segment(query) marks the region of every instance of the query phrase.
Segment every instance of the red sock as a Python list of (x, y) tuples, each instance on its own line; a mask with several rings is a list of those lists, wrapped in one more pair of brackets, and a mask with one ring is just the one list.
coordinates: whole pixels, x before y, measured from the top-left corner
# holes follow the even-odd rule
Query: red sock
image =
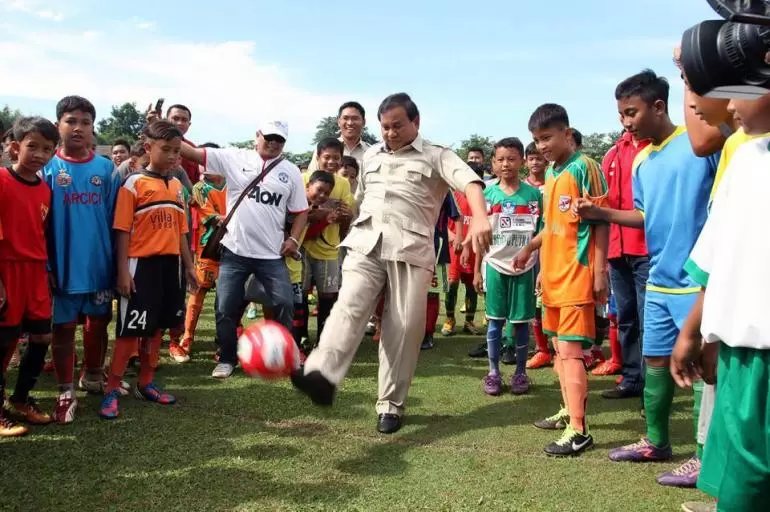
[(537, 351), (539, 352), (550, 353), (548, 343), (548, 338), (544, 333), (542, 327), (541, 313), (539, 309), (536, 309), (536, 314), (535, 318), (532, 322), (532, 329), (534, 333)]
[(140, 355), (139, 387), (143, 388), (152, 383), (158, 363), (160, 350), (162, 339), (162, 332), (158, 331), (155, 336), (143, 340), (142, 346), (139, 351)]
[(116, 339), (112, 356), (106, 391), (110, 392), (119, 388), (129, 360), (137, 350), (138, 342), (138, 338), (134, 337), (125, 337)]
[[(184, 325), (176, 328), (169, 329), (169, 333), (170, 343), (179, 345), (181, 343), (181, 339), (184, 334)], [(161, 338), (162, 340), (162, 333)]]
[(89, 375), (100, 375), (103, 371), (105, 363), (108, 341), (108, 327), (111, 317), (87, 316), (86, 323), (83, 332), (84, 355), (83, 366)]
[(427, 297), (426, 324), (425, 331), (426, 335), (432, 335), (435, 330), (439, 314), (440, 305), (439, 300), (439, 295), (434, 293), (429, 293)]
[(8, 344), (8, 348), (3, 358), (2, 365), (3, 365), (1, 370), (3, 373), (7, 373), (9, 365), (13, 355), (17, 348), (18, 344), (20, 340), (19, 339), (15, 339)]
[(618, 332), (617, 315), (609, 315), (609, 338), (611, 354), (611, 360), (618, 364), (622, 364), (622, 355), (621, 346), (619, 340)]
[(51, 347), (52, 356), (54, 363), (54, 370), (55, 376), (60, 393), (61, 392), (74, 390), (75, 343), (75, 335), (76, 323), (66, 324), (55, 325), (53, 331), (53, 339)]

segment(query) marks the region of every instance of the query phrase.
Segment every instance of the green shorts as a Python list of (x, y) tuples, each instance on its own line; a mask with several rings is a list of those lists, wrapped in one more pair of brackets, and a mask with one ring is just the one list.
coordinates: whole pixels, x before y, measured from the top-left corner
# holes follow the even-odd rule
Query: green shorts
[(523, 323), (532, 321), (535, 317), (534, 273), (530, 271), (517, 276), (511, 276), (503, 274), (494, 269), (486, 264), (486, 294), (485, 299), (487, 320), (507, 320), (513, 323)]
[(705, 445), (701, 472), (697, 483), (698, 488), (718, 499), (718, 510), (733, 511), (767, 510), (770, 503), (770, 350), (761, 350), (746, 348), (733, 348), (721, 342), (718, 365), (716, 400), (709, 432)]

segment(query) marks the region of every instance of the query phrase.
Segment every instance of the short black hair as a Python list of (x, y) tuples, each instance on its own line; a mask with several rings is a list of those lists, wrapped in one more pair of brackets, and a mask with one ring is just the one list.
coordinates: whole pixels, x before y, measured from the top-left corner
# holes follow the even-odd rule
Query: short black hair
[(170, 114), (171, 110), (176, 109), (182, 110), (187, 112), (190, 119), (191, 120), (192, 119), (192, 115), (190, 109), (186, 106), (182, 104), (174, 104), (170, 106), (169, 106), (166, 112), (166, 116), (167, 118)]
[(522, 158), (524, 158), (524, 148), (523, 144), (519, 138), (515, 137), (507, 137), (500, 140), (494, 144), (495, 153), (498, 148), (516, 149), (519, 153)]
[(395, 108), (402, 107), (405, 109), (409, 121), (415, 121), (419, 115), (419, 111), (416, 105), (408, 94), (402, 92), (400, 93), (392, 94), (385, 98), (381, 103), (378, 109), (378, 120), (381, 119), (382, 114)]
[(308, 181), (308, 185), (314, 183), (312, 182), (320, 181), (328, 185), (329, 185), (331, 191), (334, 187), (335, 182), (334, 180), (334, 176), (324, 171), (317, 170), (313, 172), (310, 177)]
[(357, 160), (351, 156), (343, 156), (341, 164), (341, 167), (349, 167), (355, 170), (357, 176), (360, 170), (360, 167)]
[(669, 88), (669, 84), (665, 77), (659, 76), (653, 71), (649, 69), (646, 69), (641, 72), (630, 77), (624, 80), (616, 87), (615, 94), (616, 100), (625, 99), (635, 96), (639, 96), (647, 105), (651, 105), (659, 100), (663, 101), (666, 106), (666, 113), (668, 110)]
[(117, 139), (112, 142), (111, 147), (112, 149), (116, 146), (122, 146), (126, 148), (126, 150), (130, 152), (131, 145), (130, 144), (127, 140), (123, 139)]
[(475, 152), (481, 153), (482, 157), (486, 157), (484, 149), (478, 146), (473, 146), (468, 149), (468, 153)]
[(133, 144), (130, 149), (130, 156), (135, 157), (141, 157), (146, 154), (146, 150), (143, 142), (140, 141)]
[(538, 149), (536, 143), (533, 141), (526, 146), (525, 151), (525, 157), (526, 157), (532, 154), (541, 154), (541, 153)]
[(14, 136), (13, 129), (13, 127), (10, 127), (3, 133), (1, 142), (3, 142), (7, 140), (11, 141), (15, 141), (16, 140)]
[(581, 132), (575, 128), (571, 129), (573, 139), (577, 147), (581, 147), (583, 144), (583, 136)]
[(56, 105), (56, 113), (57, 121), (60, 121), (64, 115), (78, 110), (91, 115), (93, 121), (96, 119), (96, 113), (94, 105), (88, 99), (75, 95), (63, 97)]
[(319, 141), (316, 147), (316, 153), (319, 157), (323, 151), (329, 149), (333, 150), (337, 149), (342, 157), (344, 150), (344, 146), (342, 142), (336, 138), (332, 137), (326, 137)]
[(534, 111), (529, 120), (528, 128), (531, 133), (538, 130), (557, 127), (562, 128), (569, 127), (569, 118), (566, 109), (560, 105), (552, 103), (547, 103), (540, 106)]
[(358, 102), (354, 101), (349, 101), (342, 104), (339, 108), (338, 113), (338, 118), (342, 113), (342, 111), (348, 108), (354, 108), (358, 110), (362, 118), (365, 119), (365, 110), (362, 105)]
[(218, 144), (211, 142), (207, 142), (201, 145), (198, 147), (203, 148), (220, 149), (220, 147)]
[(144, 126), (142, 134), (146, 140), (159, 140), (170, 141), (177, 138), (182, 139), (183, 135), (179, 129), (171, 122), (164, 120), (158, 120)]
[(34, 133), (40, 134), (42, 137), (56, 145), (60, 140), (58, 130), (54, 124), (43, 117), (35, 116), (33, 117), (20, 117), (14, 122), (13, 129), (14, 140), (20, 142), (27, 136)]

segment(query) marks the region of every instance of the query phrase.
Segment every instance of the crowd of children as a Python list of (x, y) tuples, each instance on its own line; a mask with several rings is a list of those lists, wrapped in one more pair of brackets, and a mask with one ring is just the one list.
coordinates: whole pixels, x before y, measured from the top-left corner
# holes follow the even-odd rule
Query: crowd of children
[[(475, 254), (464, 238), (470, 211), (461, 192), (447, 194), (435, 230), (437, 271), (425, 302), (428, 311), (423, 349), (432, 349), (441, 293), (445, 293), (446, 322), (440, 332), (449, 337), (456, 331), (455, 311), (460, 284), (465, 285), (465, 332), (477, 333), (474, 321), (479, 295), (484, 297), (487, 342), (471, 354), (490, 361), (481, 386), (487, 395), (501, 395), (504, 385), (500, 362), (516, 365), (507, 386), (514, 395), (531, 391), (527, 371), (552, 364), (559, 380), (562, 402), (557, 413), (534, 423), (537, 428), (564, 431), (544, 452), (554, 456), (577, 456), (595, 444), (587, 422), (588, 368), (602, 361), (598, 343), (604, 339), (604, 317), (609, 317), (612, 358), (593, 370), (598, 376), (618, 373), (621, 361), (614, 311), (602, 315), (609, 298), (608, 247), (610, 225), (643, 229), (651, 261), (644, 312), (644, 407), (646, 430), (641, 441), (609, 451), (612, 461), (655, 462), (672, 458), (669, 424), (675, 385), (693, 387), (697, 453), (682, 466), (659, 477), (660, 484), (701, 488), (719, 499), (719, 510), (748, 510), (770, 502), (770, 403), (770, 356), (762, 290), (769, 284), (762, 260), (767, 243), (760, 235), (766, 177), (760, 170), (770, 157), (770, 97), (749, 101), (706, 100), (688, 91), (687, 127), (674, 125), (668, 114), (668, 82), (647, 70), (620, 83), (615, 94), (625, 133), (644, 143), (633, 163), (633, 209), (609, 208), (607, 183), (601, 166), (581, 151), (581, 138), (561, 105), (544, 103), (531, 114), (528, 127), (534, 142), (526, 146), (516, 137), (501, 138), (490, 157), (492, 175), (484, 191), (493, 240), (486, 254)], [(180, 149), (187, 129), (167, 119), (146, 124), (139, 144), (114, 141), (111, 161), (93, 154), (95, 109), (87, 99), (70, 95), (57, 104), (56, 124), (39, 117), (21, 117), (2, 138), (13, 165), (0, 171), (0, 391), (5, 399), (5, 373), (20, 337), (28, 336), (15, 388), (0, 411), (0, 437), (19, 436), (28, 430), (21, 424), (71, 423), (75, 417), (75, 330), (82, 324), (84, 355), (77, 384), (88, 393), (105, 393), (99, 414), (107, 419), (119, 416), (118, 399), (129, 394), (161, 405), (176, 402), (154, 382), (164, 329), (171, 330), (170, 356), (179, 363), (188, 362), (206, 294), (217, 286), (218, 262), (202, 257), (207, 241), (226, 216), (226, 181), (196, 168), (195, 180), (181, 164)], [(360, 160), (346, 155), (342, 141), (330, 137), (317, 143), (314, 170), (303, 174), (310, 215), (299, 242), (301, 256), (285, 258), (294, 292), (293, 336), (305, 354), (311, 350), (308, 295), (317, 292), (319, 335), (338, 295), (344, 252), (337, 248), (355, 215)], [(52, 415), (41, 410), (31, 395), (50, 347), (59, 395)], [(113, 301), (118, 298), (115, 340), (109, 365), (106, 360)], [(130, 360), (139, 357), (138, 382), (131, 387), (122, 379)], [(715, 504), (691, 504), (687, 510), (714, 510)], [(537, 349), (529, 360), (530, 325)], [(477, 162), (468, 162), (481, 175), (484, 168)], [(725, 126), (735, 133), (724, 141)]]

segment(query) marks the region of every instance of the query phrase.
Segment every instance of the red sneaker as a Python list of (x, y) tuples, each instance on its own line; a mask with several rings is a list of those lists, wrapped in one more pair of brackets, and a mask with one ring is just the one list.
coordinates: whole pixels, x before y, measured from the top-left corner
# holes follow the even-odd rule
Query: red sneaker
[(622, 383), (624, 379), (623, 375), (620, 375), (616, 378), (615, 383), (618, 385)]
[(606, 376), (619, 374), (622, 369), (622, 365), (614, 361), (610, 360), (609, 361), (605, 361), (597, 366), (592, 372), (592, 375), (597, 376)]
[(538, 351), (527, 361), (526, 368), (529, 369), (538, 369), (546, 367), (551, 365), (553, 360), (553, 356), (548, 352), (544, 352)]

